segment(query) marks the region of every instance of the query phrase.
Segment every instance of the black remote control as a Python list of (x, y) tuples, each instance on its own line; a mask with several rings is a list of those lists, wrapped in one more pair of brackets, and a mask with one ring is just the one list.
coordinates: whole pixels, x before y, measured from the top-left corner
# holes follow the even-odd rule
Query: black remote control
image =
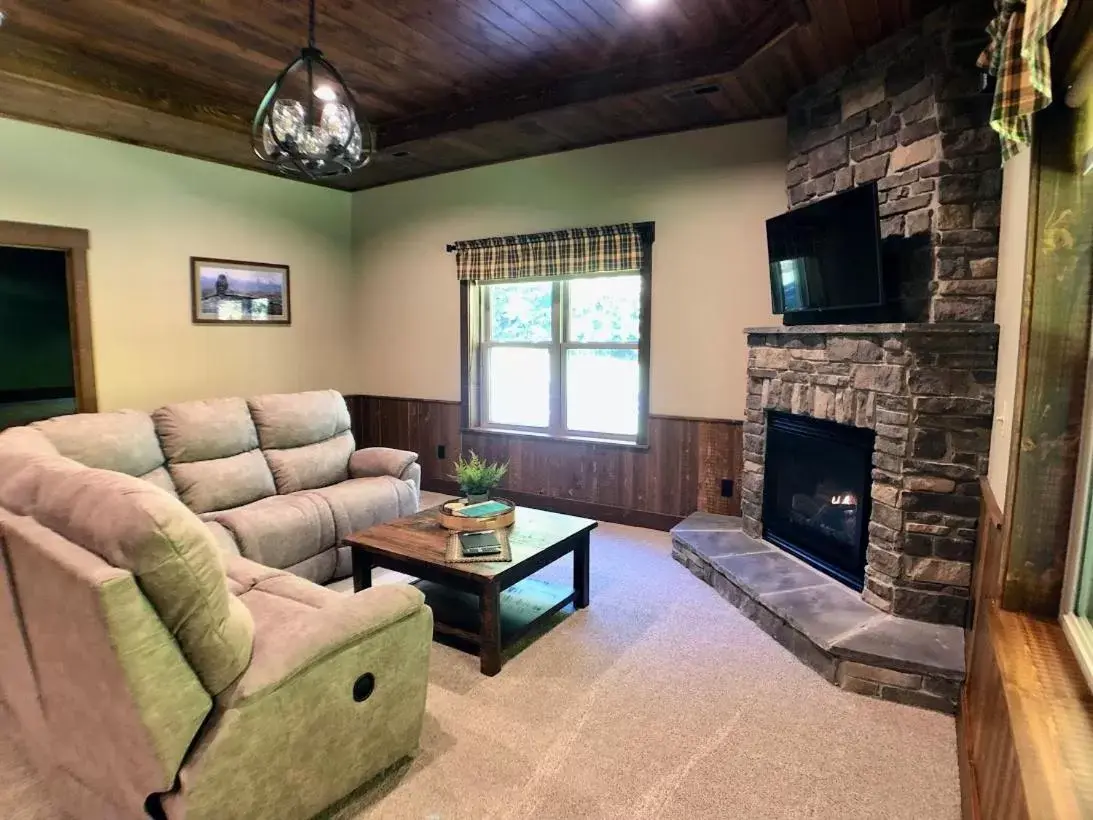
[(464, 556), (469, 557), (497, 554), (502, 552), (501, 548), (496, 546), (483, 546), (479, 547), (467, 547), (463, 548), (463, 552)]

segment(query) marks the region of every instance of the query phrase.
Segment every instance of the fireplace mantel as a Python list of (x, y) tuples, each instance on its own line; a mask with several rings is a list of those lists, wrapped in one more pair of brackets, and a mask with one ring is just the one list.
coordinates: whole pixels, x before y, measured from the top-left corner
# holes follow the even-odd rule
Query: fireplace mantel
[(997, 336), (998, 326), (992, 323), (953, 323), (889, 323), (781, 326), (762, 326), (745, 328), (744, 332), (749, 336), (764, 335), (805, 336), (811, 335), (830, 336), (890, 336), (897, 337), (907, 335), (982, 335)]
[(747, 328), (749, 359), (741, 502), (745, 532), (761, 537), (767, 413), (776, 410), (870, 429), (876, 432), (864, 600), (885, 612), (937, 623), (963, 624), (968, 598), (978, 510), (979, 477), (986, 472), (992, 422), (998, 327), (985, 323), (878, 324)]

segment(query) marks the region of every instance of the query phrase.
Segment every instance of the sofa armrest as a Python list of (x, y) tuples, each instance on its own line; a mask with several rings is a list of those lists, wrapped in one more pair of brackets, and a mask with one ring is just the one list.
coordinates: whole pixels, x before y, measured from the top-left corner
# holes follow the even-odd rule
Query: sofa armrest
[(349, 473), (352, 478), (359, 478), (385, 476), (391, 476), (407, 481), (411, 467), (417, 462), (418, 454), (413, 452), (381, 447), (372, 447), (356, 451), (351, 455), (349, 463)]
[(354, 595), (344, 595), (336, 602), (289, 622), (278, 632), (275, 642), (265, 644), (265, 651), (256, 651), (250, 666), (237, 683), (224, 706), (242, 706), (245, 701), (270, 694), (296, 677), (323, 663), (327, 659), (368, 640), (371, 636), (416, 613), (424, 607), (424, 595), (411, 585), (383, 585)]
[[(167, 816), (222, 817), (225, 805), (232, 805), (232, 816), (250, 818), (280, 816), (313, 817), (417, 748), (423, 721), (433, 627), (432, 613), (416, 588), (384, 585), (350, 596), (316, 587), (314, 596), (293, 592), (286, 618), (276, 616), (272, 602), (260, 595), (251, 603), (275, 617), (258, 619), (252, 664), (239, 680), (216, 698), (216, 707), (179, 773), (179, 787), (163, 799)], [(301, 603), (313, 607), (303, 612)]]

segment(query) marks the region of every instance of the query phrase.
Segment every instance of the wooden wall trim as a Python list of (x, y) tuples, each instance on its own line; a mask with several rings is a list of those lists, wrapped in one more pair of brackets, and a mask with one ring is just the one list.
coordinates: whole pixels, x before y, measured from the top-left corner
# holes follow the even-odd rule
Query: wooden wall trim
[[(1002, 595), (1008, 555), (1008, 548), (1006, 520), (987, 478), (983, 476), (980, 480), (981, 498), (976, 552), (971, 591), (971, 605), (969, 609), (969, 626), (973, 629), (977, 610), (990, 602), (997, 602)], [(970, 639), (966, 644), (966, 654), (970, 653)]]
[(98, 407), (91, 323), (87, 255), (90, 246), (89, 231), (82, 229), (6, 221), (0, 221), (0, 245), (64, 251), (66, 256), (66, 272), (70, 317), (71, 347), (77, 410), (81, 412), (97, 412)]
[(956, 721), (956, 733), (962, 820), (983, 820), (978, 793), (979, 788), (971, 755), (970, 737), (974, 730), (966, 692), (961, 697), (960, 709)]
[(8, 221), (0, 221), (0, 244), (10, 246), (47, 249), (88, 250), (90, 246), (88, 230), (83, 229)]
[(461, 402), (457, 400), (420, 398), (400, 396), (393, 396), (382, 394), (347, 394), (361, 398), (396, 401), (407, 402), (417, 402), (441, 405), (460, 406)]
[(743, 427), (744, 421), (740, 419), (731, 419), (711, 417), (676, 415), (651, 413), (648, 418), (662, 420), (692, 422), (716, 424), (723, 424)]

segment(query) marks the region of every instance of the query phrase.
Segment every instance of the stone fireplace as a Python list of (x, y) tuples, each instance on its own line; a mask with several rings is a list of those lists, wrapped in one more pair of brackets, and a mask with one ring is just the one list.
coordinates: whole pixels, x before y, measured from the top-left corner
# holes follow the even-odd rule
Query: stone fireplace
[(763, 537), (769, 505), (766, 496), (771, 411), (868, 430), (874, 434), (862, 598), (882, 611), (912, 619), (962, 625), (969, 593), (979, 499), (978, 479), (986, 470), (992, 420), (997, 334), (995, 325), (974, 323), (774, 327), (749, 329), (748, 397), (744, 434), (743, 531), (756, 538)]
[[(986, 473), (993, 414), (997, 344), (994, 316), (1001, 182), (999, 143), (988, 122), (992, 97), (979, 91), (975, 60), (985, 44), (984, 28), (992, 13), (990, 0), (963, 0), (937, 10), (790, 99), (787, 113), (789, 148), (786, 185), (790, 209), (863, 184), (877, 182), (887, 316), (899, 323), (747, 328), (749, 350), (740, 519), (698, 511), (673, 529), (673, 556), (796, 656), (834, 684), (854, 692), (949, 712), (957, 710), (964, 671), (964, 632), (979, 507), (979, 478)], [(748, 270), (745, 275), (766, 279), (766, 270)]]

